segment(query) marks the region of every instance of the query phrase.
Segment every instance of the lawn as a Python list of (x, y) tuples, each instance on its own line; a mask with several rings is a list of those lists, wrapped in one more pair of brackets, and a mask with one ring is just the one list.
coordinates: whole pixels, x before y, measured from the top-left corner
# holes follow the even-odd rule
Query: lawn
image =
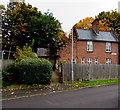
[(115, 84), (120, 83), (120, 79), (112, 79), (108, 80), (104, 80), (90, 81), (85, 81), (79, 82), (69, 83), (65, 83), (65, 85), (72, 85), (84, 87), (91, 86), (99, 85), (110, 84)]

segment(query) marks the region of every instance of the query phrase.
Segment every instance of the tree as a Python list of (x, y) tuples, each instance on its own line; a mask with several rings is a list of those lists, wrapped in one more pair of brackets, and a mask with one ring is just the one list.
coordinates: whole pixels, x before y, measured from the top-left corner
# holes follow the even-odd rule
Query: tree
[(35, 43), (34, 48), (41, 47), (48, 47), (48, 43), (49, 45), (53, 40), (54, 42), (54, 37), (57, 35), (60, 30), (61, 26), (60, 22), (54, 18), (52, 13), (47, 12), (41, 15), (41, 16), (37, 18), (38, 17), (33, 17), (31, 20), (31, 24), (30, 22), (29, 26), (31, 30), (30, 33), (32, 37), (33, 35), (33, 37), (35, 41)]
[[(0, 5), (0, 34), (2, 34), (2, 21), (5, 9), (5, 6), (4, 5)], [(1, 42), (1, 37), (0, 40)]]
[(14, 2), (16, 3), (10, 3), (8, 6), (7, 10), (6, 10), (3, 22), (3, 43), (4, 49), (10, 50), (8, 49), (15, 50), (16, 50), (16, 46), (18, 46), (21, 48), (27, 44), (30, 45), (33, 39), (34, 41), (33, 49), (36, 53), (38, 47), (39, 48), (41, 47), (44, 48), (50, 48), (50, 56), (55, 56), (57, 52), (57, 49), (64, 44), (67, 40), (67, 38), (64, 32), (61, 27), (61, 23), (55, 17), (54, 18), (52, 13), (48, 12), (42, 14), (40, 11), (38, 11), (36, 7), (32, 7), (31, 5), (27, 5), (24, 3), (20, 3)]
[[(102, 22), (102, 23), (106, 24), (104, 25), (110, 27), (112, 32), (119, 38), (119, 41), (120, 41), (120, 13), (119, 13), (115, 10), (114, 12), (113, 10), (111, 11), (106, 12), (104, 11), (100, 13), (99, 14), (96, 18), (100, 19)], [(120, 47), (120, 43), (120, 42), (119, 42), (119, 48)], [(119, 59), (119, 64), (120, 62), (120, 58)], [(119, 49), (119, 53), (120, 52), (120, 48)], [(120, 53), (119, 54), (120, 57)]]
[(86, 17), (86, 18), (81, 20), (76, 24), (75, 28), (78, 29), (82, 29), (91, 30), (92, 28), (92, 23), (94, 20), (94, 18), (92, 17)]
[(34, 8), (30, 5), (28, 4), (27, 6), (25, 3), (21, 3), (13, 2), (9, 4), (6, 11), (5, 12), (5, 13), (2, 24), (3, 32), (3, 49), (8, 50), (11, 48), (11, 50), (15, 50), (16, 46), (18, 46), (22, 48), (26, 43), (30, 44), (32, 40), (32, 36), (29, 35), (30, 30), (29, 25), (30, 22), (33, 17), (39, 17), (41, 14), (41, 12), (39, 12), (38, 13), (37, 8), (34, 7)]
[(104, 22), (104, 25), (110, 28), (111, 28), (111, 30), (116, 36), (120, 37), (120, 13), (119, 13), (115, 10), (114, 12), (113, 10), (111, 11), (106, 12), (104, 11), (98, 14), (100, 15), (96, 16), (96, 18), (100, 19), (102, 22), (103, 24)]
[[(86, 18), (81, 20), (76, 24), (75, 28), (77, 29), (81, 29), (92, 30), (92, 23), (95, 19), (92, 17), (86, 17)], [(100, 20), (99, 23), (99, 30), (102, 31), (110, 31), (110, 28), (107, 26)]]

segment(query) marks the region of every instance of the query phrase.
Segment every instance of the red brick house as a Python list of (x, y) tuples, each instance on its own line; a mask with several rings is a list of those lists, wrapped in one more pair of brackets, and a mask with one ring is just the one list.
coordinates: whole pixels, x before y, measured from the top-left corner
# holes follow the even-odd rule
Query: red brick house
[[(111, 32), (101, 31), (99, 31), (99, 21), (97, 18), (92, 24), (92, 30), (74, 29), (74, 60), (76, 63), (87, 64), (118, 64), (118, 40), (116, 36)], [(67, 60), (67, 62), (71, 62), (72, 56), (72, 45), (73, 44), (69, 43), (58, 52), (59, 56), (58, 61), (65, 60)]]

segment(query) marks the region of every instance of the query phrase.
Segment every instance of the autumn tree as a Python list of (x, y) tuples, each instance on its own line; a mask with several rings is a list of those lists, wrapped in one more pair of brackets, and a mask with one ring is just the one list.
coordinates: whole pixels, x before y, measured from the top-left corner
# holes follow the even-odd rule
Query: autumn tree
[(29, 24), (32, 18), (34, 17), (38, 17), (42, 14), (36, 10), (38, 9), (28, 4), (27, 6), (25, 3), (21, 3), (13, 2), (11, 3), (7, 6), (7, 10), (5, 11), (5, 15), (4, 15), (2, 24), (3, 32), (3, 49), (5, 50), (9, 50), (11, 47), (11, 50), (15, 50), (16, 46), (23, 47), (26, 43), (30, 44), (32, 40), (32, 35), (31, 37), (29, 32), (32, 30), (29, 28)]
[(2, 29), (1, 31), (2, 27), (2, 19), (4, 14), (5, 8), (5, 6), (4, 5), (0, 5), (0, 34), (2, 34)]
[(76, 24), (75, 28), (78, 29), (82, 29), (91, 30), (92, 28), (92, 23), (94, 20), (94, 18), (92, 17), (86, 17), (86, 18), (81, 20)]
[[(111, 31), (119, 38), (119, 42), (120, 40), (120, 13), (119, 13), (115, 10), (116, 11), (111, 10), (113, 11), (104, 12), (104, 11), (100, 13), (99, 14), (97, 17), (98, 18), (107, 26), (111, 28)], [(120, 42), (119, 43), (119, 64), (120, 62)]]
[(111, 11), (106, 12), (104, 11), (100, 13), (99, 14), (96, 18), (100, 19), (102, 23), (104, 23), (105, 26), (109, 27), (114, 34), (119, 37), (120, 37), (120, 13), (119, 13), (115, 10), (114, 12), (113, 10)]
[(48, 12), (42, 14), (40, 11), (38, 11), (36, 7), (32, 7), (32, 5), (27, 5), (24, 3), (20, 3), (14, 2), (16, 3), (11, 3), (9, 4), (5, 13), (4, 19), (3, 22), (3, 43), (4, 49), (5, 49), (9, 50), (9, 48), (13, 48), (11, 50), (15, 50), (17, 45), (18, 46), (21, 48), (27, 43), (28, 45), (31, 44), (31, 41), (34, 40), (34, 43), (33, 48), (36, 53), (38, 47), (39, 49), (40, 47), (45, 48), (49, 47), (50, 49), (50, 53), (48, 53), (52, 56), (55, 56), (57, 52), (57, 49), (64, 44), (67, 40), (67, 38), (63, 30), (62, 29), (61, 24), (55, 17), (54, 18), (52, 13)]
[(0, 5), (0, 58), (2, 58), (2, 52), (1, 54), (2, 48), (2, 19), (4, 14), (5, 8), (5, 6), (4, 5)]
[[(77, 29), (81, 29), (92, 30), (92, 23), (95, 19), (92, 17), (86, 17), (86, 18), (81, 20), (76, 24), (75, 28)], [(107, 26), (100, 20), (99, 23), (99, 30), (102, 31), (110, 31), (110, 28)]]

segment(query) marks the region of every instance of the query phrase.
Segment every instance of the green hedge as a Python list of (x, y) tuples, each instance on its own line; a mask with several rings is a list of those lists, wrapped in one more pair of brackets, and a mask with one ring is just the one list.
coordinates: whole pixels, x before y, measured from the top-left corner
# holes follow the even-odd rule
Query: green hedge
[(24, 59), (18, 62), (14, 62), (13, 64), (9, 65), (7, 70), (9, 73), (13, 73), (12, 79), (16, 82), (27, 84), (49, 84), (51, 80), (52, 72), (52, 65), (49, 61), (45, 59), (33, 58), (26, 58), (28, 59)]

